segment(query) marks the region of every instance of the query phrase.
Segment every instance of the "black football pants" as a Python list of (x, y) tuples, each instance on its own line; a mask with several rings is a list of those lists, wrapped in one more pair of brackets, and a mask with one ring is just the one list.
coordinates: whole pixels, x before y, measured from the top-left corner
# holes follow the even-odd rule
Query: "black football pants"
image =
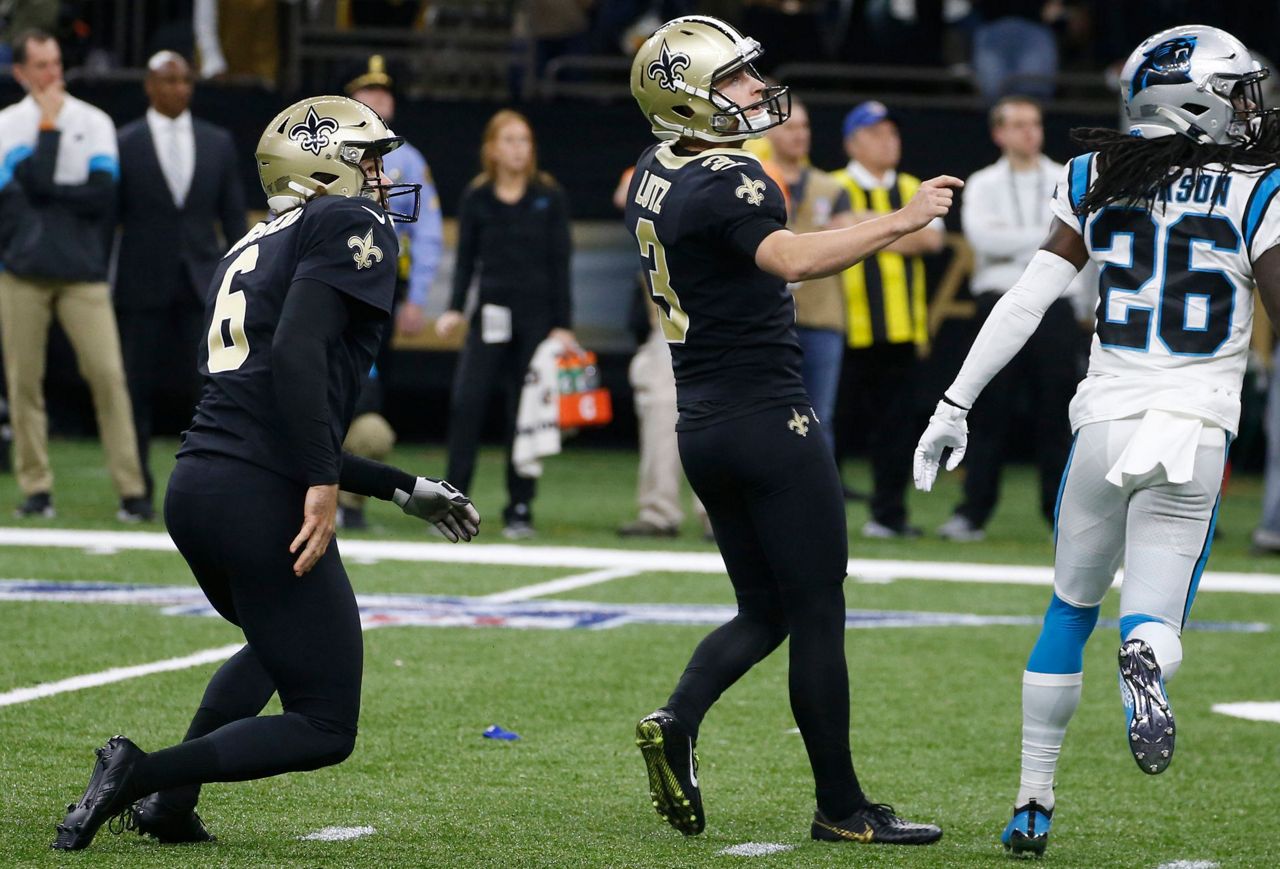
[(819, 806), (830, 817), (843, 819), (864, 800), (850, 759), (848, 677), (844, 646), (845, 606), (843, 587), (848, 555), (844, 500), (833, 457), (810, 407), (779, 406), (678, 435), (680, 455), (691, 486), (703, 502), (737, 597), (738, 615), (700, 641), (667, 706), (695, 736), (708, 709), (726, 689), (790, 636), (789, 691), (792, 710), (812, 764)]
[[(309, 573), (295, 577), (288, 547), (302, 525), (305, 487), (255, 466), (229, 458), (183, 456), (171, 476), (164, 505), (167, 529), (210, 602), (223, 617), (242, 628), (248, 645), (220, 667), (211, 680), (183, 743), (148, 754), (133, 774), (138, 797), (158, 790), (173, 809), (194, 806), (201, 782), (251, 780), (293, 771), (309, 770), (341, 762), (353, 751), (359, 712), (363, 648), (358, 607), (334, 541)], [(284, 709), (281, 715), (259, 716), (272, 694), (278, 692)]]
[(446, 479), (463, 492), (470, 493), (485, 417), (493, 391), (499, 390), (503, 397), (504, 418), (502, 430), (508, 458), (506, 475), (508, 501), (503, 520), (528, 519), (536, 489), (536, 479), (519, 476), (509, 459), (515, 431), (518, 405), (527, 370), (537, 347), (550, 331), (550, 327), (543, 329), (537, 324), (521, 324), (509, 343), (488, 344), (481, 341), (479, 316), (473, 320), (457, 365), (451, 396)]

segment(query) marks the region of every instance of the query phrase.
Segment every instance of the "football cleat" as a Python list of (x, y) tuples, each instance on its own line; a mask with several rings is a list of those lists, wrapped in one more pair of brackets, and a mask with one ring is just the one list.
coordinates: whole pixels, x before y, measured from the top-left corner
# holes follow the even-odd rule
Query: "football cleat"
[(941, 828), (935, 825), (911, 822), (896, 816), (892, 806), (885, 804), (868, 804), (841, 821), (830, 821), (820, 810), (816, 811), (811, 827), (811, 839), (834, 842), (850, 841), (866, 844), (872, 843), (914, 845), (924, 845), (938, 841), (943, 835)]
[(173, 808), (164, 803), (159, 794), (152, 794), (134, 803), (123, 815), (123, 824), (119, 829), (112, 827), (113, 832), (135, 831), (139, 834), (149, 836), (164, 844), (177, 844), (209, 842), (217, 841), (206, 829), (199, 815), (191, 808)]
[(1142, 639), (1133, 639), (1122, 644), (1119, 653), (1119, 680), (1121, 696), (1126, 712), (1128, 746), (1141, 770), (1150, 775), (1162, 773), (1170, 764), (1174, 750), (1175, 730), (1174, 718), (1165, 690), (1160, 667), (1149, 644)]
[(683, 834), (690, 836), (700, 834), (706, 826), (697, 774), (698, 762), (694, 740), (680, 723), (666, 710), (658, 710), (641, 720), (636, 726), (636, 743), (642, 751), (648, 772), (650, 797), (653, 805), (660, 816)]
[(115, 736), (95, 752), (97, 758), (87, 787), (79, 801), (68, 806), (67, 813), (62, 822), (56, 826), (57, 836), (51, 848), (61, 850), (79, 850), (88, 846), (102, 825), (128, 807), (122, 800), (136, 764), (146, 754), (124, 736)]
[(1013, 856), (1033, 855), (1040, 858), (1046, 850), (1050, 830), (1053, 810), (1044, 808), (1034, 798), (1022, 806), (1015, 808), (1013, 816), (1001, 835), (1001, 841), (1006, 849)]

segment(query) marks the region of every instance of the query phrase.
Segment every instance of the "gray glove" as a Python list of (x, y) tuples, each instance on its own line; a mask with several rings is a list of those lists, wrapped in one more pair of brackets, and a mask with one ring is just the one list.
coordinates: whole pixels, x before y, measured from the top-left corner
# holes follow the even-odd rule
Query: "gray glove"
[(449, 542), (468, 541), (478, 534), (480, 519), (478, 512), (467, 497), (447, 481), (417, 477), (413, 493), (409, 493), (397, 488), (392, 499), (406, 514), (432, 522)]

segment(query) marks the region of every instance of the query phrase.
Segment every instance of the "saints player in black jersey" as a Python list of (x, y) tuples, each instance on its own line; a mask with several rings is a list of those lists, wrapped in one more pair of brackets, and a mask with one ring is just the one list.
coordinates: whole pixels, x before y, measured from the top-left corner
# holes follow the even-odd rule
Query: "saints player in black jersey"
[[(371, 109), (344, 97), (314, 97), (295, 104), (273, 119), (258, 144), (257, 165), (274, 219), (258, 225), (230, 249), (215, 272), (206, 315), (207, 338), (199, 355), (204, 391), (167, 489), (164, 521), (209, 601), (222, 616), (243, 629), (247, 644), (214, 674), (182, 744), (148, 754), (120, 735), (99, 749), (89, 786), (59, 826), (54, 849), (85, 848), (106, 819), (127, 811), (126, 825), (166, 842), (204, 841), (210, 837), (194, 810), (202, 782), (251, 780), (339, 763), (354, 750), (362, 674), (362, 639), (358, 608), (333, 538), (339, 489), (393, 501), (407, 513), (431, 521), (450, 541), (469, 540), (478, 532), (479, 517), (469, 500), (446, 482), (427, 479), (340, 452), (363, 376), (369, 369), (394, 302), (398, 240), (392, 222), (417, 218), (417, 185), (392, 185), (381, 171), (382, 156), (402, 143)], [(283, 715), (259, 716), (273, 693), (280, 694)], [(414, 205), (405, 212), (392, 212), (390, 199), (411, 193)]]
[(845, 605), (842, 586), (847, 564), (846, 522), (840, 479), (801, 380), (793, 301), (785, 284), (838, 272), (947, 212), (960, 181), (945, 175), (925, 182), (904, 209), (849, 228), (799, 235), (787, 231), (783, 193), (741, 142), (785, 121), (790, 103), (785, 87), (765, 87), (751, 65), (761, 46), (715, 18), (692, 16), (673, 20), (657, 30), (640, 49), (631, 68), (631, 90), (660, 141), (640, 157), (627, 195), (626, 222), (637, 239), (645, 274), (672, 351), (678, 394), (678, 443), (686, 475), (705, 506), (737, 597), (738, 614), (702, 640), (665, 706), (638, 722), (637, 740), (646, 761), (653, 804), (666, 820), (687, 836), (701, 832), (705, 824), (694, 749), (703, 717), (722, 692), (790, 636), (790, 700), (815, 776), (817, 806), (810, 833), (819, 840), (924, 844), (941, 838), (939, 827), (902, 820), (888, 805), (871, 803), (860, 788), (850, 757), (848, 677), (844, 652)]

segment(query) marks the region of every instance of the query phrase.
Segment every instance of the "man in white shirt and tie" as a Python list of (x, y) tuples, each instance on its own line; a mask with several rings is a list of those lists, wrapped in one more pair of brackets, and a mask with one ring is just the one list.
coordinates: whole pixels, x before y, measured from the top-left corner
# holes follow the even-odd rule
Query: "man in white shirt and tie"
[[(998, 501), (1001, 466), (1011, 446), (1015, 418), (1024, 401), (1030, 400), (1032, 427), (1026, 429), (1040, 473), (1040, 512), (1052, 527), (1057, 493), (1072, 441), (1067, 409), (1082, 373), (1081, 362), (1085, 338), (1072, 303), (1065, 296), (1052, 305), (1028, 343), (984, 393), (969, 416), (970, 430), (975, 433), (966, 463), (963, 500), (938, 531), (942, 537), (960, 542), (979, 540)], [(989, 113), (991, 135), (1003, 156), (994, 164), (976, 172), (967, 180), (962, 194), (961, 213), (964, 234), (976, 257), (970, 287), (977, 304), (975, 334), (1005, 291), (1014, 285), (1048, 233), (1051, 220), (1050, 203), (1063, 167), (1042, 153), (1044, 135), (1040, 107), (1028, 97), (1012, 96), (999, 100)], [(1071, 295), (1079, 298), (1097, 272), (1089, 267), (1078, 276)]]
[(203, 307), (214, 267), (226, 249), (246, 232), (245, 205), (233, 140), (227, 131), (191, 116), (189, 107), (193, 94), (193, 73), (187, 61), (177, 53), (162, 50), (150, 59), (144, 86), (150, 106), (145, 115), (120, 130), (119, 234), (115, 262), (114, 298), (149, 503), (154, 485), (148, 466), (149, 443), (155, 421), (177, 432), (189, 423), (199, 388), (196, 354), (202, 340)]

